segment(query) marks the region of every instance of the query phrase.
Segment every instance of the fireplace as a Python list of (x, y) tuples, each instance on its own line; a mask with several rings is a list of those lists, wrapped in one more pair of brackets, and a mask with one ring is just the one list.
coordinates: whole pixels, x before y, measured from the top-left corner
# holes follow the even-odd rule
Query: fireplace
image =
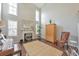
[(35, 38), (35, 34), (33, 30), (29, 29), (30, 30), (25, 29), (20, 31), (22, 32), (21, 40), (24, 42), (33, 40)]
[(33, 40), (32, 39), (32, 33), (24, 33), (24, 42), (29, 41)]

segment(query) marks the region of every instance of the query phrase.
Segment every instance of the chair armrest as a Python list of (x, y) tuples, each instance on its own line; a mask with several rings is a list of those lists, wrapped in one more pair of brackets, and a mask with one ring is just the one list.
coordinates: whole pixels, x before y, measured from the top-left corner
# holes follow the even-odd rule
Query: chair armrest
[(58, 39), (56, 43), (59, 43), (64, 44), (66, 42), (59, 40)]

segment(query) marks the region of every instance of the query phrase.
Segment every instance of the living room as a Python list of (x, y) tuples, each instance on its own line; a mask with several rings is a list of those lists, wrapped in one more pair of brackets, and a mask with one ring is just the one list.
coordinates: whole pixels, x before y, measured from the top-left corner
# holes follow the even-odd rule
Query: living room
[[(12, 41), (11, 45), (12, 44), (16, 44), (19, 43), (24, 45), (22, 47), (21, 45), (21, 50), (19, 50), (20, 54), (23, 55), (24, 55), (24, 52), (27, 50), (27, 53), (26, 51), (25, 55), (31, 56), (29, 55), (36, 56), (45, 56), (47, 55), (52, 56), (56, 55), (54, 56), (62, 56), (63, 54), (63, 52), (62, 51), (66, 52), (66, 54), (64, 52), (64, 55), (75, 55), (75, 54), (78, 55), (79, 53), (76, 53), (72, 54), (67, 51), (68, 49), (70, 50), (73, 46), (75, 52), (76, 48), (77, 48), (77, 52), (78, 52), (79, 46), (78, 38), (79, 32), (78, 34), (79, 28), (79, 7), (78, 9), (79, 4), (77, 3), (65, 3), (67, 4), (63, 3), (1, 3), (1, 15), (0, 17), (3, 24), (1, 27), (0, 25), (0, 27), (2, 31), (1, 33), (6, 36), (7, 41), (10, 41), (8, 40), (9, 38), (10, 40), (11, 38), (10, 43), (12, 39)], [(47, 39), (46, 34), (47, 30), (46, 26), (51, 24), (55, 25), (56, 28), (54, 30), (55, 33), (53, 34), (55, 38), (52, 40), (53, 41)], [(68, 32), (69, 34), (68, 38), (66, 43), (68, 44), (66, 46), (64, 42), (64, 48), (62, 47), (61, 49), (60, 46), (57, 46), (58, 45), (56, 44), (61, 45), (61, 43), (57, 42), (59, 41), (61, 41), (61, 38), (62, 32)], [(46, 52), (42, 50), (42, 52), (43, 52), (45, 53), (40, 53), (41, 50), (38, 51), (38, 54), (36, 48), (40, 49), (44, 49), (47, 48), (47, 50), (46, 51), (48, 52)], [(53, 48), (49, 46), (50, 45), (54, 46), (59, 47), (58, 49), (56, 48)], [(48, 33), (53, 31), (49, 27), (48, 29)], [(58, 41), (54, 43), (52, 43), (52, 41), (54, 42), (56, 38), (57, 41), (58, 39)], [(36, 53), (31, 50), (34, 49), (36, 50)], [(39, 45), (44, 47), (45, 48), (38, 47)], [(38, 45), (36, 46), (32, 45), (34, 44)], [(54, 52), (53, 51), (53, 49), (56, 49), (54, 50), (56, 52)], [(25, 47), (27, 46), (28, 48), (26, 49)], [(57, 53), (55, 50), (59, 51)], [(7, 44), (8, 43), (4, 44), (7, 45)], [(5, 47), (4, 51), (6, 49)], [(53, 53), (53, 54), (52, 55), (52, 51)], [(50, 34), (49, 36), (51, 36)], [(65, 36), (64, 38), (66, 38)], [(45, 41), (45, 45), (44, 43)], [(70, 47), (71, 45), (72, 47)], [(48, 48), (46, 47), (50, 47)], [(62, 48), (63, 50), (61, 50)], [(24, 49), (25, 51), (23, 51)], [(45, 54), (46, 53), (48, 54)], [(47, 35), (48, 36), (48, 34)]]

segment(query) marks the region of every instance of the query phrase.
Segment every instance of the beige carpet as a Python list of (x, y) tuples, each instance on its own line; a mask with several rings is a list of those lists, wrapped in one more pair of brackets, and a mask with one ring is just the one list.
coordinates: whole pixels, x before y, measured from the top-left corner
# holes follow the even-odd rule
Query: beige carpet
[(60, 56), (64, 53), (63, 52), (57, 49), (46, 44), (38, 40), (30, 42), (22, 45), (24, 46), (24, 47), (27, 52), (28, 55), (31, 56)]

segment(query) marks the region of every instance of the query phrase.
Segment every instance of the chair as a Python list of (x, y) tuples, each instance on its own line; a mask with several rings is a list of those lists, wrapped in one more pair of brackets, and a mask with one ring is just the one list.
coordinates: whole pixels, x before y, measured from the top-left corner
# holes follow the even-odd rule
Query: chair
[(61, 39), (59, 40), (57, 40), (57, 46), (62, 47), (60, 48), (64, 48), (65, 44), (67, 44), (67, 49), (68, 47), (68, 37), (69, 39), (70, 32), (62, 32), (61, 37)]
[(7, 49), (9, 50), (1, 51), (0, 52), (0, 56), (12, 56), (13, 55), (13, 51), (15, 50), (11, 49)]

